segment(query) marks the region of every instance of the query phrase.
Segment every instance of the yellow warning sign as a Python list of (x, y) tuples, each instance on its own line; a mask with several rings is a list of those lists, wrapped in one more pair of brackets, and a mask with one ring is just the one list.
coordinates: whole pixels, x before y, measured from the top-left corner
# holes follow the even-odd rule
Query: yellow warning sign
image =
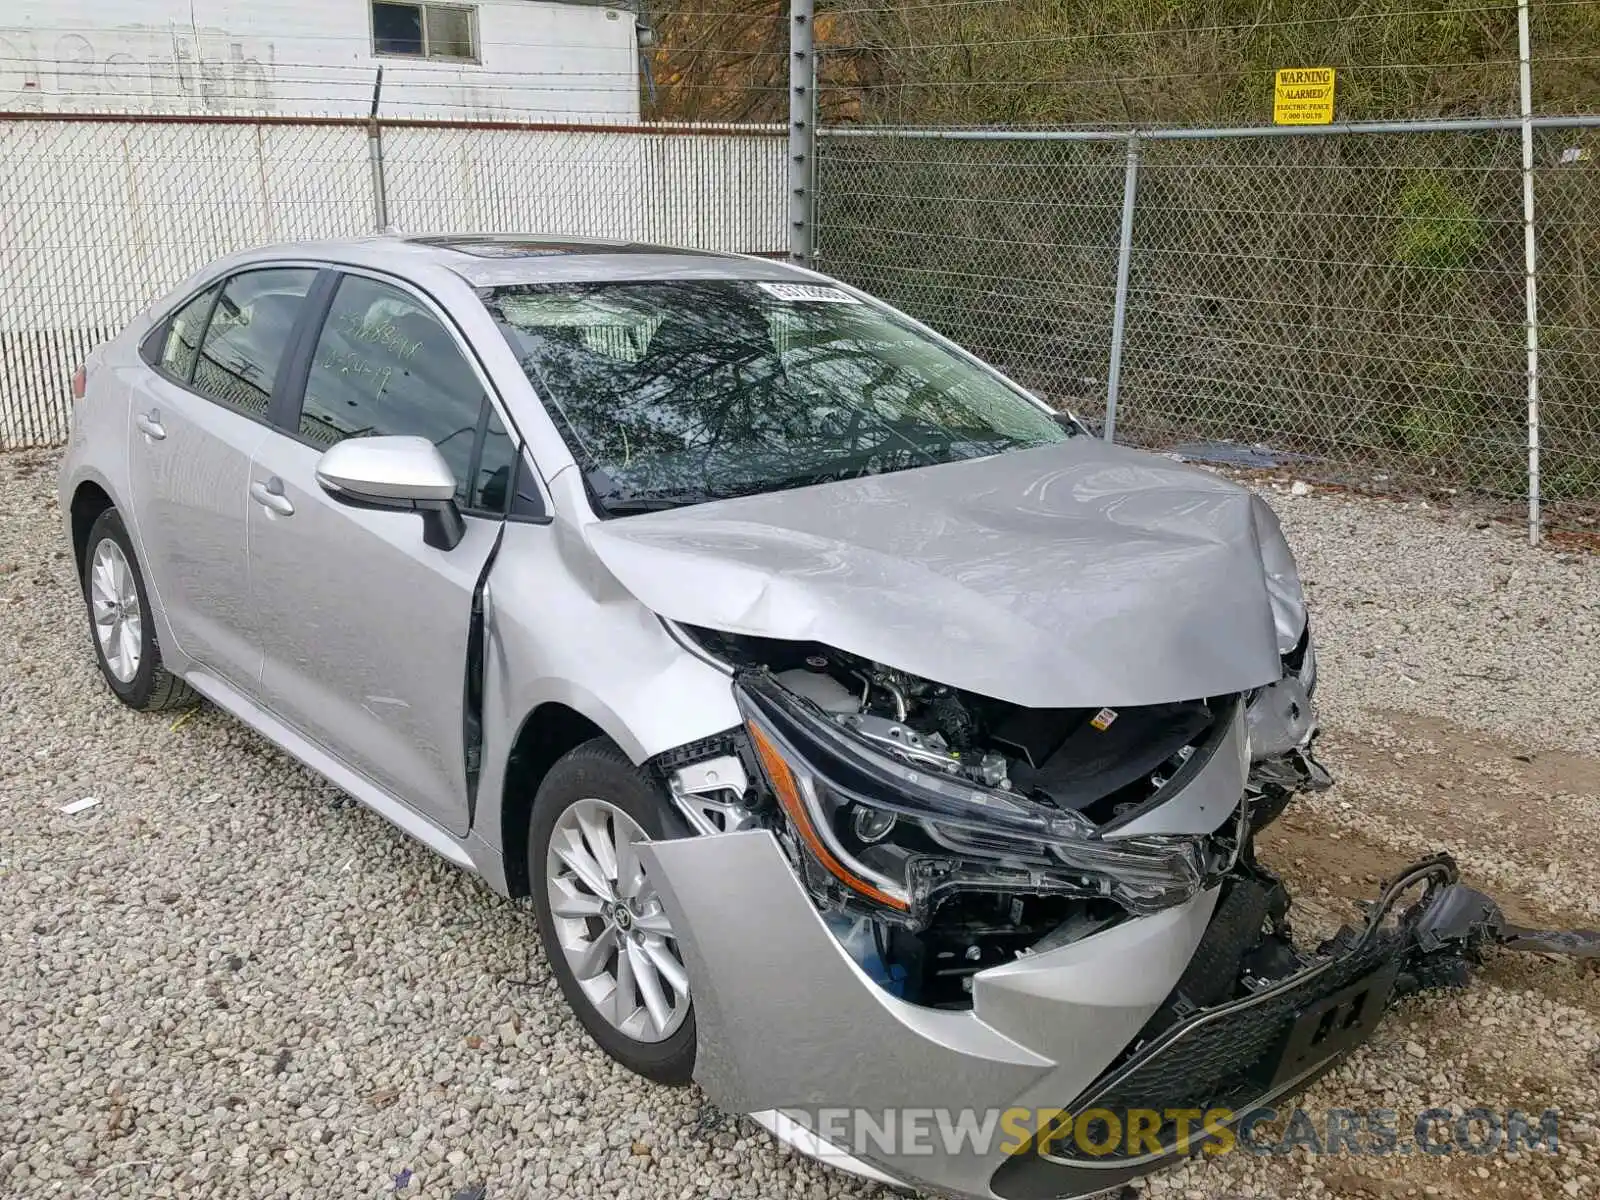
[(1334, 116), (1336, 71), (1332, 68), (1282, 68), (1276, 72), (1273, 119), (1277, 125), (1317, 125), (1332, 123)]

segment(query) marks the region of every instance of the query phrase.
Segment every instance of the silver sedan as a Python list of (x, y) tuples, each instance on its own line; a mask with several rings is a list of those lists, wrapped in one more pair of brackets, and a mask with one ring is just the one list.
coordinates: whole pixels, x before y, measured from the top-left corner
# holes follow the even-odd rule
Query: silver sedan
[[(1268, 506), (1223, 478), (1103, 441), (956, 346), (862, 292), (812, 272), (753, 258), (569, 239), (462, 236), (300, 244), (253, 251), (215, 263), (157, 302), (80, 370), (59, 494), (105, 682), (127, 705), (148, 711), (204, 696), (501, 894), (530, 897), (544, 951), (576, 1016), (606, 1053), (653, 1081), (699, 1081), (713, 1101), (850, 1171), (967, 1196), (1058, 1197), (1099, 1190), (1148, 1170), (1184, 1149), (1178, 1113), (1202, 1107), (1216, 1134), (1253, 1107), (1295, 1091), (1363, 1039), (1415, 970), (1416, 938), (1378, 924), (1309, 951), (1289, 939), (1288, 896), (1252, 853), (1254, 832), (1326, 775), (1313, 756), (1316, 658), (1294, 563)], [(1409, 882), (1447, 891), (1450, 868), (1435, 863)]]

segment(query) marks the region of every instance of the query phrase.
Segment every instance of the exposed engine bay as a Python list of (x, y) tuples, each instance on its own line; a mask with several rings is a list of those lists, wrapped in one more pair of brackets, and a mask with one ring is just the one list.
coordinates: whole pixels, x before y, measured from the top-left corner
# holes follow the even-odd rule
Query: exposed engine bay
[[(1307, 693), (1315, 681), (1308, 634), (1285, 663), (1285, 695), (1232, 695), (1121, 709), (1031, 709), (940, 684), (813, 642), (795, 642), (688, 629), (701, 648), (732, 668), (749, 723), (719, 747), (691, 747), (662, 764), (680, 807), (702, 834), (765, 826), (774, 832), (849, 955), (882, 987), (913, 1003), (942, 1007), (969, 1006), (971, 977), (979, 971), (1082, 937), (1125, 918), (1180, 903), (1248, 857), (1251, 832), (1274, 817), (1296, 791), (1327, 786), (1328, 778), (1309, 752), (1316, 731)], [(1153, 813), (1185, 790), (1207, 795), (1208, 810), (1192, 805), (1193, 830), (1143, 832)], [(1248, 746), (1259, 739), (1272, 752), (1247, 764)]]
[[(1120, 709), (1033, 709), (961, 691), (815, 643), (800, 643), (695, 630), (705, 647), (736, 666), (767, 671), (777, 684), (882, 752), (951, 777), (1037, 799), (1054, 807), (1075, 811), (1104, 827), (1142, 807), (1176, 781), (1197, 750), (1206, 745), (1238, 697), (1230, 696)], [(1260, 782), (1278, 791), (1326, 784), (1313, 766), (1267, 771)], [(1308, 636), (1286, 661), (1286, 671), (1298, 671), (1307, 654)], [(1283, 750), (1308, 748), (1309, 736)], [(1304, 732), (1314, 732), (1307, 712)]]
[[(905, 760), (989, 787), (1040, 796), (1056, 806), (1083, 812), (1100, 824), (1139, 806), (1175, 775), (1216, 722), (1216, 712), (1204, 701), (1118, 710), (1027, 709), (961, 692), (821, 646), (794, 665), (767, 664), (778, 684), (832, 716), (844, 728)], [(772, 657), (781, 660), (795, 652), (782, 645)]]

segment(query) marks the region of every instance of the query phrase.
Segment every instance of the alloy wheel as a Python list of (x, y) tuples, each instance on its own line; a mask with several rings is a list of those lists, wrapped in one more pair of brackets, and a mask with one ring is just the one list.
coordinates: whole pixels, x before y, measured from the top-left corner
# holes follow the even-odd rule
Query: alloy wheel
[(597, 1012), (614, 1028), (638, 1042), (655, 1043), (670, 1037), (682, 1024), (690, 1009), (688, 979), (670, 923), (634, 846), (649, 839), (637, 822), (616, 805), (592, 798), (575, 801), (555, 821), (547, 851), (545, 876), (549, 903), (558, 942), (579, 985)]
[(95, 634), (109, 671), (120, 683), (131, 683), (138, 671), (143, 651), (142, 612), (132, 569), (120, 545), (113, 538), (103, 538), (96, 546), (91, 559), (89, 587)]

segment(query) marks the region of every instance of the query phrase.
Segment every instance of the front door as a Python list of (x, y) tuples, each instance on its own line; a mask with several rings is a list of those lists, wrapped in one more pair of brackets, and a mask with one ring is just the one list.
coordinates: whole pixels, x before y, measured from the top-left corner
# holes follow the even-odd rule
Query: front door
[[(249, 479), (262, 498), (249, 504), (248, 528), (253, 602), (264, 656), (261, 689), (267, 707), (385, 790), (459, 836), (468, 830), (464, 714), (467, 649), (472, 595), (498, 538), (505, 489), (484, 487), (512, 446), (486, 400), (486, 387), (431, 304), (408, 290), (361, 274), (342, 277), (312, 355), (295, 431), (271, 435), (256, 448)], [(447, 552), (425, 545), (420, 514), (354, 507), (330, 497), (315, 480), (316, 465), (324, 449), (347, 436), (418, 434), (433, 441), (458, 474), (458, 502), (467, 516), (465, 538)]]
[(278, 370), (315, 272), (300, 268), (276, 268), (241, 273), (199, 295), (171, 318), (150, 372), (134, 385), (130, 437), (130, 473), (135, 529), (150, 585), (167, 617), (179, 650), (244, 690), (253, 693), (261, 665), (249, 595), (246, 537), (249, 465), (256, 445), (269, 434), (265, 421)]

